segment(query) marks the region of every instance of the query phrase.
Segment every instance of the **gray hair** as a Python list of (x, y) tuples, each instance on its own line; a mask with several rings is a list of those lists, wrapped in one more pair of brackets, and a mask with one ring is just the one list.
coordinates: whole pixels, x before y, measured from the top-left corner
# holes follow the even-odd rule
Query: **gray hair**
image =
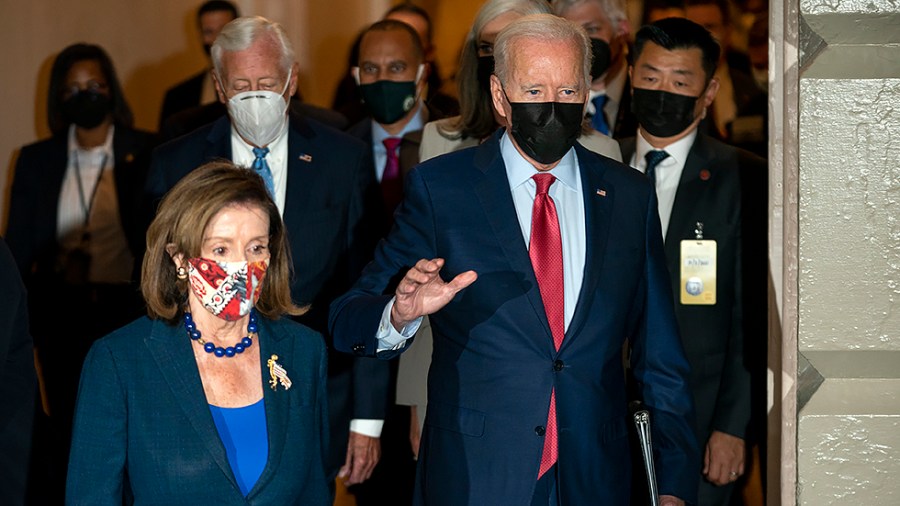
[(457, 82), (459, 94), (460, 116), (448, 130), (439, 130), (442, 135), (450, 139), (467, 138), (481, 139), (488, 136), (496, 129), (490, 93), (482, 89), (477, 77), (478, 59), (478, 42), (485, 26), (499, 16), (511, 12), (517, 13), (523, 16), (533, 14), (550, 13), (549, 4), (544, 0), (487, 0), (478, 12), (461, 51)]
[(505, 88), (508, 80), (511, 63), (512, 48), (519, 39), (535, 39), (545, 41), (561, 41), (572, 45), (581, 52), (583, 78), (586, 89), (590, 84), (590, 70), (592, 54), (590, 40), (583, 28), (568, 20), (549, 14), (539, 14), (526, 16), (512, 22), (498, 34), (494, 46), (495, 74)]
[(561, 16), (569, 9), (583, 3), (592, 2), (599, 4), (604, 14), (612, 24), (616, 24), (627, 19), (625, 0), (551, 0), (551, 6), (554, 13)]
[(270, 36), (275, 40), (280, 48), (281, 58), (280, 65), (286, 74), (291, 68), (295, 60), (295, 55), (292, 45), (283, 28), (279, 23), (271, 21), (261, 16), (237, 18), (227, 24), (218, 35), (211, 49), (211, 57), (215, 71), (218, 76), (223, 77), (222, 58), (224, 52), (236, 52), (245, 50), (262, 37)]

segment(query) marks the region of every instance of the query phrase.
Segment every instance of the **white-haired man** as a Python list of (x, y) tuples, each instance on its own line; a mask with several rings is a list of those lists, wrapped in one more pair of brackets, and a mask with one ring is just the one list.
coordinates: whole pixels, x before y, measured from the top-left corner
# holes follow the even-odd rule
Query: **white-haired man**
[(625, 8), (625, 0), (552, 0), (552, 8), (555, 13), (583, 27), (591, 40), (592, 49), (591, 84), (587, 108), (587, 113), (595, 130), (618, 139), (634, 135), (637, 125), (630, 107), (630, 86), (627, 69), (628, 40), (630, 29)]
[[(680, 504), (695, 497), (694, 463), (700, 458), (691, 427), (692, 405), (687, 379), (688, 367), (678, 337), (665, 265), (655, 197), (647, 179), (625, 166), (577, 145), (589, 88), (589, 38), (576, 24), (546, 13), (517, 19), (499, 33), (494, 48), (496, 67), (490, 83), (493, 106), (507, 126), (478, 146), (425, 161), (410, 173), (394, 227), (354, 288), (331, 306), (331, 327), (337, 349), (387, 359), (407, 349), (423, 316), (429, 314), (435, 343), (428, 387), (429, 402), (420, 452), (415, 504), (460, 505), (499, 502), (512, 505), (629, 504), (630, 478), (627, 430), (628, 421), (621, 351), (625, 338), (631, 338), (635, 368), (654, 419), (656, 461), (663, 504)], [(397, 274), (403, 274), (394, 296), (382, 294)]]
[[(376, 239), (370, 232), (373, 227), (363, 221), (373, 214), (366, 209), (375, 188), (369, 152), (362, 142), (308, 118), (288, 114), (288, 99), (296, 92), (298, 67), (292, 46), (281, 26), (262, 17), (243, 17), (228, 23), (211, 48), (218, 99), (227, 106), (229, 115), (155, 150), (147, 183), (148, 198), (155, 202), (188, 172), (210, 160), (223, 157), (260, 173), (284, 219), (293, 258), (293, 302), (311, 307), (299, 321), (325, 334), (328, 304), (354, 281), (362, 267), (369, 259)], [(340, 472), (352, 484), (367, 480), (380, 456), (379, 435), (387, 407), (389, 372), (386, 364), (331, 352), (329, 357), (328, 398), (331, 436), (325, 468), (332, 478)]]

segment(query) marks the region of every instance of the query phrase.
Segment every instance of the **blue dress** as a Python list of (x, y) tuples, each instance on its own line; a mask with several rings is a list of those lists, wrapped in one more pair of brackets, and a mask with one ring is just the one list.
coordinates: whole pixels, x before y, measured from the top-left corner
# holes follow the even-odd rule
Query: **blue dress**
[(226, 450), (228, 460), (242, 494), (246, 497), (261, 475), (265, 467), (268, 455), (268, 447), (264, 401), (261, 399), (252, 405), (234, 408), (219, 407), (210, 404), (211, 413), (221, 440)]

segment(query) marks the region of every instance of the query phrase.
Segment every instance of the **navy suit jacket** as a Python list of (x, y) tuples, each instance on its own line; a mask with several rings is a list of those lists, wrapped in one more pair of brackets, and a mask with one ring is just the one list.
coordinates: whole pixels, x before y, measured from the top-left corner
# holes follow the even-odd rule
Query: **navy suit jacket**
[[(300, 505), (327, 505), (331, 502), (324, 470), (324, 443), (327, 439), (326, 404), (326, 354), (320, 335), (287, 319), (272, 321), (260, 318), (259, 343), (269, 449), (264, 471), (245, 499), (239, 490), (206, 399), (190, 340), (180, 325), (173, 326), (144, 317), (95, 343), (84, 364), (75, 419), (67, 482), (66, 505), (121, 505), (127, 489), (133, 496), (135, 505), (193, 505), (210, 504), (249, 505), (291, 504)], [(280, 385), (274, 391), (268, 384), (267, 360), (275, 354), (293, 383), (288, 391)]]
[[(507, 504), (530, 505), (539, 466), (551, 392), (555, 388), (559, 431), (560, 500), (564, 504), (628, 504), (630, 474), (622, 348), (627, 337), (633, 339), (633, 360), (653, 422), (656, 461), (661, 491), (693, 502), (695, 495), (695, 463), (698, 452), (692, 431), (692, 404), (687, 384), (688, 367), (677, 334), (663, 253), (655, 197), (646, 178), (628, 167), (575, 145), (584, 190), (586, 249), (584, 277), (575, 312), (559, 351), (555, 350), (537, 282), (519, 226), (499, 145), (501, 130), (482, 145), (429, 160), (413, 170), (407, 182), (406, 197), (395, 218), (395, 226), (352, 291), (332, 304), (331, 322), (336, 348), (374, 356), (377, 345), (375, 335), (384, 307), (391, 297), (380, 295), (390, 279), (422, 258), (445, 258), (444, 280), (473, 268), (480, 278), (430, 318), (434, 337), (434, 350), (428, 385), (429, 402), (417, 476), (416, 504), (440, 505), (481, 504), (502, 497)], [(396, 352), (377, 355), (386, 359)]]
[[(287, 188), (283, 216), (293, 261), (292, 300), (299, 305), (310, 305), (310, 310), (296, 320), (327, 336), (327, 315), (330, 302), (350, 287), (371, 255), (378, 237), (370, 221), (377, 215), (367, 209), (377, 189), (367, 146), (347, 135), (315, 121), (291, 115), (288, 137)], [(339, 353), (329, 353), (329, 403), (331, 426), (333, 431), (329, 462), (329, 474), (336, 474), (345, 457), (351, 419), (385, 419), (389, 384), (389, 371), (387, 365), (371, 359), (352, 357)], [(204, 163), (218, 159), (231, 160), (231, 122), (226, 116), (189, 134), (164, 144), (154, 151), (147, 186), (150, 201), (156, 201), (185, 175)]]

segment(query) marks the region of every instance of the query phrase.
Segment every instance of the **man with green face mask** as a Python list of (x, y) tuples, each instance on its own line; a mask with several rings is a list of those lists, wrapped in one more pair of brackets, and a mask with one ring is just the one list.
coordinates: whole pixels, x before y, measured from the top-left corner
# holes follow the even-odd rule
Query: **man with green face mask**
[(383, 233), (387, 232), (394, 210), (402, 197), (403, 176), (418, 162), (418, 148), (423, 126), (429, 121), (439, 118), (425, 105), (425, 90), (429, 69), (424, 59), (424, 52), (419, 38), (411, 26), (396, 20), (382, 20), (370, 26), (361, 36), (358, 63), (351, 71), (356, 80), (369, 116), (350, 128), (347, 132), (371, 146), (373, 157), (373, 173), (380, 184), (384, 210)]

